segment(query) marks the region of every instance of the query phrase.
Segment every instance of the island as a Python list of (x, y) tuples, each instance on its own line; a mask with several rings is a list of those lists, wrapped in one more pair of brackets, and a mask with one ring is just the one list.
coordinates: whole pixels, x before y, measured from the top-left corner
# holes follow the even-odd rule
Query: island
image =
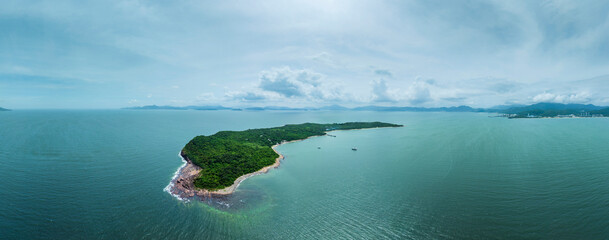
[(242, 131), (221, 131), (209, 136), (198, 136), (189, 141), (180, 153), (185, 165), (178, 170), (165, 191), (181, 199), (191, 198), (196, 196), (203, 197), (210, 197), (216, 195), (227, 195), (233, 193), (242, 181), (251, 176), (267, 172), (269, 169), (278, 167), (283, 156), (276, 151), (275, 147), (281, 144), (305, 139), (315, 136), (322, 136), (331, 131), (392, 127), (402, 127), (402, 125), (379, 122), (348, 122), (344, 123), (320, 124), (315, 123), (289, 124), (281, 127), (254, 129), (250, 129)]
[(4, 108), (0, 107), (0, 111), (11, 111), (8, 109)]

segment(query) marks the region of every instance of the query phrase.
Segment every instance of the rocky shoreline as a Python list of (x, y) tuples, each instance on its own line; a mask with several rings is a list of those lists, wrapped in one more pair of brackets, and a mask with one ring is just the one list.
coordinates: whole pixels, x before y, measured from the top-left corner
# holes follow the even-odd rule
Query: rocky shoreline
[(201, 169), (200, 167), (196, 165), (182, 153), (179, 154), (186, 163), (177, 171), (175, 176), (170, 182), (166, 189), (167, 192), (181, 200), (189, 199), (197, 197), (201, 200), (214, 197), (223, 197), (232, 194), (237, 188), (242, 181), (250, 177), (268, 172), (272, 168), (276, 168), (280, 165), (280, 161), (285, 157), (275, 150), (276, 144), (271, 148), (279, 155), (274, 164), (265, 167), (255, 172), (240, 176), (232, 185), (223, 189), (212, 191), (195, 187), (194, 183), (194, 179), (199, 176)]

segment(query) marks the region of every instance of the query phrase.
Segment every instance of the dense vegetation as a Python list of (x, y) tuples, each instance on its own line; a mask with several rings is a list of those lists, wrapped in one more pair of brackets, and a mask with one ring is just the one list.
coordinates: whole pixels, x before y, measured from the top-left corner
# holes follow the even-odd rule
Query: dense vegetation
[(285, 141), (298, 140), (313, 136), (324, 135), (326, 131), (372, 128), (381, 127), (400, 127), (400, 125), (378, 122), (347, 122), (349, 123), (320, 124), (308, 123), (261, 129), (251, 129), (243, 131), (222, 131), (210, 136), (198, 136), (192, 139), (182, 150), (182, 155), (203, 169), (200, 175), (194, 182), (196, 187), (211, 190), (224, 188), (233, 184), (236, 179), (240, 176), (257, 171), (266, 166), (272, 165), (279, 155), (272, 150), (271, 146)]
[(556, 117), (561, 115), (566, 116), (572, 115), (580, 117), (592, 117), (609, 116), (609, 108), (605, 108), (605, 109), (589, 111), (576, 109), (551, 110), (532, 110), (520, 112), (510, 118), (531, 118)]
[(593, 105), (589, 104), (588, 105), (580, 104), (571, 104), (549, 103), (539, 103), (531, 105), (508, 108), (499, 112), (510, 114), (519, 114), (528, 112), (533, 111), (550, 111), (548, 112), (554, 111), (558, 114), (572, 113), (586, 111), (592, 111), (602, 109), (603, 107)]
[(502, 113), (509, 114), (509, 118), (529, 118), (552, 117), (556, 117), (560, 115), (571, 115), (585, 117), (608, 116), (608, 112), (609, 108), (597, 106), (589, 104), (588, 105), (580, 104), (570, 104), (548, 103), (538, 103), (533, 105), (509, 108), (501, 111)]
[(591, 114), (602, 114), (604, 116), (609, 116), (609, 108), (605, 108), (603, 109), (598, 110), (594, 111), (591, 111)]

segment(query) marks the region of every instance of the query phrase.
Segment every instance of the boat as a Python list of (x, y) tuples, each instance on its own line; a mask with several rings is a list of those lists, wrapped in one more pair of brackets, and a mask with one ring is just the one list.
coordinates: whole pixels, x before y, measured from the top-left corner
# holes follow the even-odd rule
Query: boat
[(357, 148), (355, 147), (352, 148), (353, 151), (357, 151)]

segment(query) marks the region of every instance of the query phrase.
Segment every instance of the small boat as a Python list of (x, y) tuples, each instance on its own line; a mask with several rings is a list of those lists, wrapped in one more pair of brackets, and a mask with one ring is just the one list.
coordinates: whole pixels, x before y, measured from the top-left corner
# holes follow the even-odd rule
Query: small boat
[(320, 145), (319, 147), (318, 145), (317, 149), (321, 149)]
[(355, 147), (352, 148), (353, 151), (357, 151), (357, 148)]

